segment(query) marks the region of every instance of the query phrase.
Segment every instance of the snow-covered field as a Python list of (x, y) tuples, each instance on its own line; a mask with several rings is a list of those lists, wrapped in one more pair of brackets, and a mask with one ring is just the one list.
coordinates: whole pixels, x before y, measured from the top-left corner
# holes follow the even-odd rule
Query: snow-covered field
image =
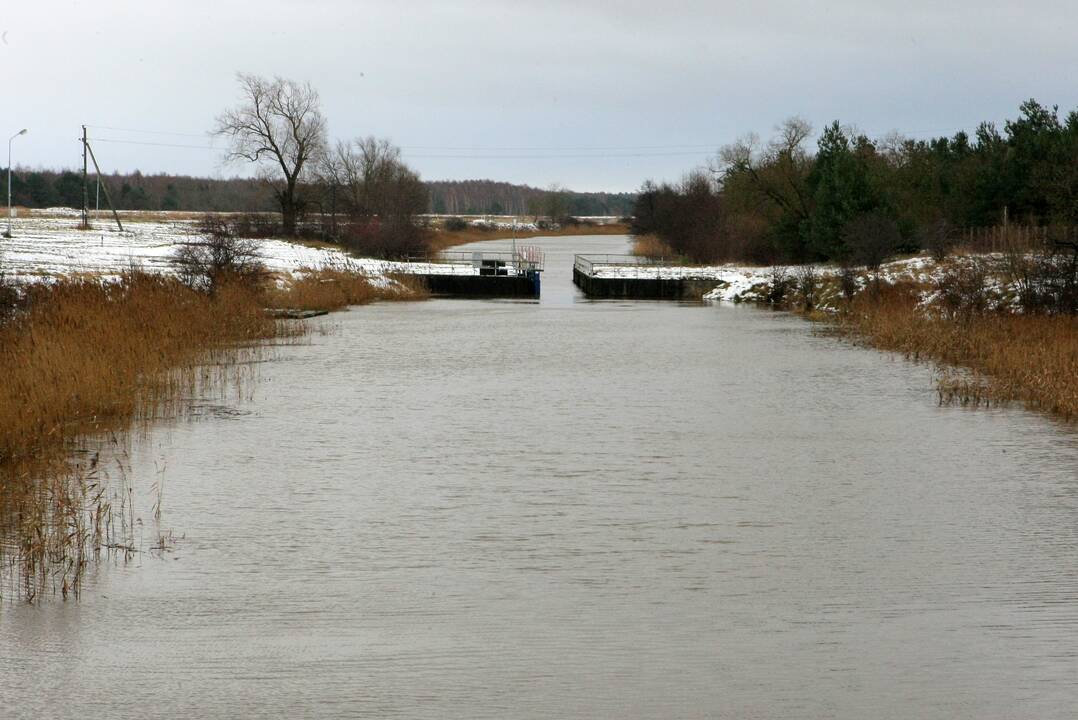
[[(0, 238), (0, 272), (19, 282), (47, 279), (51, 277), (84, 274), (108, 276), (133, 268), (151, 272), (175, 272), (174, 254), (181, 245), (207, 239), (198, 230), (196, 221), (189, 219), (164, 219), (157, 221), (124, 219), (124, 232), (119, 232), (114, 223), (104, 219), (94, 220), (94, 230), (78, 230), (79, 211), (58, 211), (37, 211), (32, 217), (17, 218), (13, 221), (12, 238)], [(361, 272), (375, 278), (394, 273), (413, 274), (477, 274), (478, 270), (470, 265), (395, 262), (354, 257), (338, 249), (309, 246), (280, 240), (255, 240), (261, 260), (271, 273), (290, 274), (305, 269), (345, 269)], [(6, 229), (6, 219), (1, 225)]]

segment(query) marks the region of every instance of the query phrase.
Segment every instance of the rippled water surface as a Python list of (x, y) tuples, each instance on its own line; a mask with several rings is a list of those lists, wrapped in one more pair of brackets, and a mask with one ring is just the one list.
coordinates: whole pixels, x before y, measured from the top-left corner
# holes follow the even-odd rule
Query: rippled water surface
[[(936, 407), (931, 369), (822, 336), (800, 319), (750, 308), (584, 301), (569, 284), (572, 251), (619, 252), (624, 238), (544, 239), (548, 260), (543, 302), (451, 300), (379, 305), (332, 316), (308, 346), (281, 348), (279, 361), (263, 364), (253, 398), (157, 432), (134, 449), (132, 474), (141, 507), (153, 503), (152, 483), (165, 481), (162, 526), (184, 536), (171, 553), (103, 567), (87, 584), (82, 601), (0, 606), (0, 717), (845, 718), (1065, 718), (1078, 708), (1078, 444), (1074, 431), (1021, 409), (980, 411)], [(142, 515), (148, 545), (156, 529), (147, 508)]]

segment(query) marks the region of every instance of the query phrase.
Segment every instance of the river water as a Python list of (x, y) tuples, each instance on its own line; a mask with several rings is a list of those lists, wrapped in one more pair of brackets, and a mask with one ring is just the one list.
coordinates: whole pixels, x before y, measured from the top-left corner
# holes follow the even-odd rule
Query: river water
[[(332, 316), (307, 345), (279, 348), (277, 360), (261, 365), (252, 398), (208, 407), (199, 420), (163, 427), (135, 444), (130, 464), (145, 545), (166, 528), (180, 537), (172, 551), (104, 565), (87, 583), (80, 602), (51, 600), (30, 607), (7, 599), (0, 609), (0, 717), (765, 718), (1064, 718), (1078, 708), (1078, 440), (1073, 430), (1021, 409), (975, 410), (937, 406), (931, 369), (824, 336), (799, 318), (757, 309), (650, 302), (586, 302), (570, 284), (573, 251), (623, 252), (624, 237), (542, 239), (548, 263), (542, 302), (451, 300), (378, 305)], [(160, 527), (148, 509), (163, 486)]]

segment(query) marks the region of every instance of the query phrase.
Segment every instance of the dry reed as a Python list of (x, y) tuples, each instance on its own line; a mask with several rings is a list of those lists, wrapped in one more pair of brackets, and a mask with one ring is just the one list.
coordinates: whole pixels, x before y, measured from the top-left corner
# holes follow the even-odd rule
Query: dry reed
[[(274, 320), (265, 310), (270, 306), (328, 310), (385, 299), (424, 298), (425, 290), (401, 279), (377, 286), (359, 273), (341, 269), (308, 272), (281, 289), (269, 289), (250, 283), (230, 282), (215, 287), (213, 294), (194, 290), (176, 279), (136, 272), (126, 273), (117, 281), (80, 277), (25, 287), (14, 311), (0, 316), (0, 517), (0, 599), (6, 590), (31, 601), (50, 586), (65, 597), (78, 594), (88, 563), (104, 552), (118, 552), (128, 557), (134, 552), (131, 498), (110, 481), (99, 452), (84, 460), (86, 446), (104, 443), (110, 457), (122, 456), (123, 434), (158, 417), (176, 417), (188, 410), (193, 398), (242, 383), (244, 360), (262, 353), (267, 340), (288, 341), (307, 333), (304, 323)], [(160, 486), (154, 516), (160, 513)]]
[(678, 257), (678, 253), (668, 244), (666, 243), (657, 236), (648, 234), (634, 237), (631, 251), (633, 255), (651, 258), (662, 258), (669, 259)]
[(50, 446), (62, 445), (76, 435), (121, 427), (179, 393), (190, 379), (176, 372), (213, 359), (216, 352), (242, 344), (249, 344), (287, 332), (296, 332), (264, 315), (260, 294), (249, 287), (225, 286), (212, 296), (191, 290), (176, 280), (133, 272), (112, 283), (81, 279), (29, 287), (21, 311), (0, 329), (0, 372), (6, 381), (0, 386), (0, 464), (28, 455), (40, 455)]
[(125, 431), (134, 423), (182, 411), (184, 400), (220, 382), (243, 352), (256, 352), (262, 341), (274, 337), (292, 337), (303, 332), (302, 325), (276, 322), (263, 312), (261, 290), (252, 286), (224, 285), (212, 296), (189, 289), (177, 280), (131, 272), (114, 282), (79, 277), (26, 288), (17, 308), (0, 327), (0, 483), (0, 597), (7, 590), (31, 602), (50, 585), (63, 596), (78, 595), (88, 563), (105, 551), (132, 552), (130, 494), (117, 495), (96, 452), (90, 460), (80, 459), (79, 449), (111, 440), (110, 457), (115, 457)]
[(282, 286), (268, 293), (266, 301), (272, 307), (305, 310), (336, 310), (353, 305), (363, 305), (379, 300), (409, 300), (424, 299), (429, 294), (420, 284), (406, 276), (395, 276), (387, 281), (376, 281), (356, 271), (337, 269), (325, 269), (315, 270), (305, 269), (296, 277), (283, 280)]
[(1066, 419), (1078, 418), (1078, 318), (1071, 316), (1028, 315), (999, 312), (944, 313), (937, 308), (922, 306), (918, 286), (911, 283), (900, 283), (892, 286), (885, 285), (874, 293), (863, 293), (855, 299), (848, 310), (840, 314), (838, 322), (842, 328), (882, 349), (899, 352), (914, 360), (932, 360), (947, 366), (968, 369), (968, 373), (948, 373), (939, 384), (940, 401), (978, 404), (1020, 401)]

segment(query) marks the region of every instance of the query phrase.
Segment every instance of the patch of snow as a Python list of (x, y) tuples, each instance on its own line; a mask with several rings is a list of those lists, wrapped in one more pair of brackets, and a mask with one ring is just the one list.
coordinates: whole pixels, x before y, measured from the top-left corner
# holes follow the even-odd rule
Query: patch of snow
[[(175, 273), (174, 255), (181, 245), (207, 240), (193, 220), (177, 220), (169, 222), (131, 221), (124, 224), (125, 232), (119, 232), (112, 223), (99, 219), (92, 230), (78, 230), (80, 212), (74, 211), (74, 216), (61, 216), (18, 218), (13, 222), (13, 238), (0, 238), (0, 271), (17, 281), (39, 281), (49, 277), (82, 274), (109, 276), (134, 268), (149, 272)], [(374, 278), (382, 278), (390, 274), (452, 274), (477, 275), (480, 271), (471, 264), (398, 262), (354, 257), (339, 249), (314, 247), (276, 239), (254, 240), (261, 261), (271, 273), (294, 274), (304, 269), (336, 269), (360, 272)]]

